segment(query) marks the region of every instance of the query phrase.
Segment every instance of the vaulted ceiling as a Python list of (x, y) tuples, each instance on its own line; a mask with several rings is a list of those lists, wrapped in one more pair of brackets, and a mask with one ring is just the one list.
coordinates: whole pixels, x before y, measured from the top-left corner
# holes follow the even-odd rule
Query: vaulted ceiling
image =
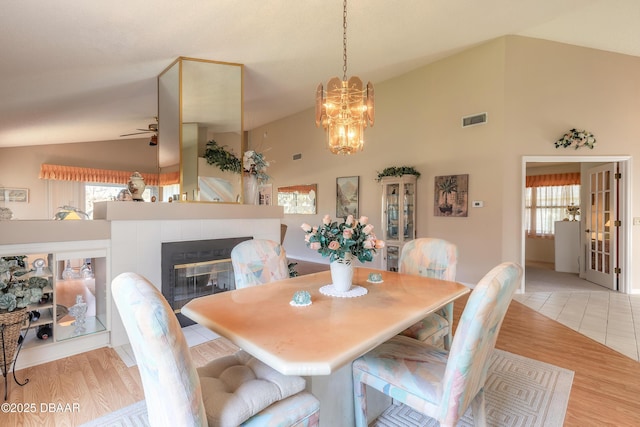
[[(111, 140), (152, 123), (157, 111), (156, 76), (179, 56), (190, 57), (245, 64), (245, 128), (249, 129), (312, 107), (317, 84), (335, 76), (342, 77), (342, 2), (338, 0), (215, 0), (88, 0), (22, 0), (3, 2), (0, 14), (0, 147)], [(552, 40), (640, 57), (640, 0), (401, 0), (350, 0), (348, 6), (348, 76), (356, 75), (375, 84), (483, 42), (509, 34)]]

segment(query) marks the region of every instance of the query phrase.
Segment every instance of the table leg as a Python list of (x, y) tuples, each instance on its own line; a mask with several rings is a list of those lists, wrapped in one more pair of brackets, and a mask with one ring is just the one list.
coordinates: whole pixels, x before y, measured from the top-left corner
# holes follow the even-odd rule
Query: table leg
[[(354, 411), (353, 385), (351, 363), (329, 375), (305, 377), (307, 384), (306, 389), (314, 395), (320, 402), (320, 427), (353, 426), (355, 422)], [(392, 399), (372, 389), (367, 395), (368, 418), (370, 422), (378, 416), (388, 407), (392, 404)]]

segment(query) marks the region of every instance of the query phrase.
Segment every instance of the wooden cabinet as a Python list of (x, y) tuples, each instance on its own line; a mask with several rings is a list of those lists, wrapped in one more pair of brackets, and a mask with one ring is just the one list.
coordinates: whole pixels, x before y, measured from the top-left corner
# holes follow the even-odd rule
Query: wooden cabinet
[(382, 238), (385, 242), (384, 255), (384, 268), (390, 271), (397, 271), (399, 258), (403, 246), (407, 241), (415, 239), (416, 234), (415, 223), (416, 189), (416, 175), (404, 175), (400, 177), (384, 177), (380, 180), (382, 187)]

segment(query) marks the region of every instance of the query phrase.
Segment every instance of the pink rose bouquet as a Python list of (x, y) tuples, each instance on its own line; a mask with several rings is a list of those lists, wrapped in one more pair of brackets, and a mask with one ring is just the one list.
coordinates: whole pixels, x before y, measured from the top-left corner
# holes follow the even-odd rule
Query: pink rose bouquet
[(355, 257), (361, 262), (373, 261), (373, 256), (377, 250), (384, 247), (384, 241), (377, 239), (373, 231), (373, 225), (369, 224), (367, 216), (362, 216), (357, 220), (351, 215), (345, 218), (344, 222), (333, 221), (329, 215), (324, 215), (321, 226), (315, 227), (305, 223), (301, 227), (305, 232), (305, 242), (309, 248), (318, 251), (321, 255), (330, 257), (330, 262), (343, 257), (348, 253)]

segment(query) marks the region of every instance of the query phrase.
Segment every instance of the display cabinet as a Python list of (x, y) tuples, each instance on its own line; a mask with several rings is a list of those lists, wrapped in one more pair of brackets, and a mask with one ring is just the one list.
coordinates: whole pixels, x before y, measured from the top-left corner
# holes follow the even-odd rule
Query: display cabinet
[(382, 228), (383, 234), (382, 238), (385, 242), (384, 255), (385, 268), (390, 271), (397, 271), (399, 258), (403, 246), (407, 241), (415, 239), (416, 234), (415, 223), (416, 189), (417, 176), (413, 175), (404, 175), (400, 177), (384, 177), (380, 180), (382, 187)]
[(14, 364), (20, 369), (108, 345), (109, 341), (110, 320), (109, 273), (109, 250), (107, 241), (59, 242), (0, 246), (0, 256), (4, 260), (20, 260), (20, 274), (13, 274), (14, 280), (26, 282), (41, 289), (42, 293), (39, 301), (33, 301), (27, 307), (29, 316), (19, 332), (19, 352)]

